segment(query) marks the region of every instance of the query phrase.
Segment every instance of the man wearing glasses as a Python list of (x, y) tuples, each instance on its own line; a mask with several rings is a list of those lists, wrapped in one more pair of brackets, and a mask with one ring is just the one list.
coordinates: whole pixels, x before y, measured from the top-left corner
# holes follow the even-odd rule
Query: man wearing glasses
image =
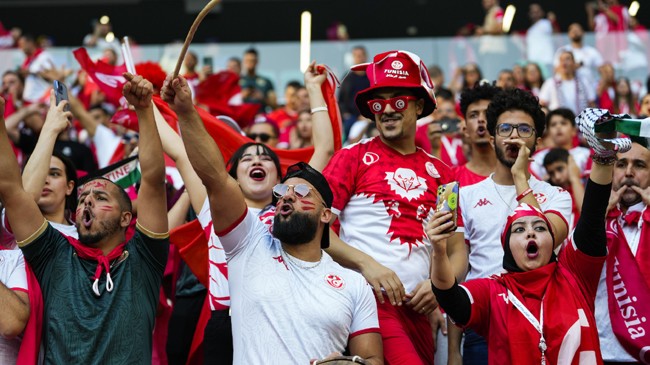
[(272, 189), (277, 200), (272, 236), (268, 228), (248, 207), (238, 182), (228, 173), (222, 156), (215, 142), (207, 132), (191, 101), (191, 94), (185, 80), (181, 78), (167, 79), (161, 93), (164, 100), (171, 104), (178, 114), (184, 144), (193, 167), (205, 186), (209, 200), (214, 232), (219, 238), (227, 259), (231, 304), (234, 356), (233, 364), (261, 364), (269, 362), (280, 364), (307, 364), (335, 353), (342, 353), (347, 347), (351, 355), (362, 357), (368, 364), (383, 365), (381, 337), (378, 333), (377, 313), (371, 290), (362, 276), (337, 264), (321, 249), (329, 247), (329, 223), (331, 216), (332, 193), (324, 176), (304, 162), (289, 167), (283, 180)]
[[(504, 222), (517, 206), (519, 201), (529, 194), (533, 194), (538, 205), (553, 226), (556, 247), (563, 242), (567, 235), (568, 229), (567, 219), (571, 216), (572, 202), (568, 192), (531, 176), (528, 169), (529, 158), (535, 150), (536, 143), (543, 134), (545, 126), (545, 117), (536, 98), (529, 92), (517, 89), (499, 91), (492, 99), (487, 108), (487, 129), (492, 137), (497, 158), (496, 170), (488, 178), (478, 183), (460, 188), (460, 208), (465, 226), (465, 239), (469, 246), (469, 259), (470, 269), (466, 280), (488, 277), (502, 272), (503, 249), (500, 242), (500, 233)], [(487, 364), (487, 348), (484, 339), (470, 330), (466, 330), (462, 363), (469, 364)]]
[[(341, 225), (340, 236), (343, 241), (373, 257), (376, 261), (390, 269), (390, 274), (397, 274), (397, 279), (387, 281), (383, 286), (385, 296), (378, 296), (378, 312), (386, 362), (390, 364), (407, 364), (412, 365), (433, 364), (434, 354), (433, 336), (442, 320), (430, 285), (429, 274), (431, 245), (423, 229), (436, 207), (437, 187), (452, 180), (451, 170), (441, 161), (415, 145), (416, 119), (431, 114), (436, 107), (433, 95), (433, 85), (424, 64), (417, 55), (404, 51), (390, 51), (375, 56), (373, 62), (354, 66), (353, 71), (364, 70), (369, 79), (371, 86), (357, 93), (355, 101), (362, 116), (374, 120), (380, 135), (374, 138), (363, 140), (336, 153), (324, 171), (334, 193), (332, 212), (337, 215)], [(468, 262), (461, 227), (449, 242), (450, 259), (461, 268), (457, 275), (463, 276)], [(337, 258), (336, 253), (330, 251), (333, 257)]]
[(246, 136), (257, 143), (262, 143), (274, 149), (278, 144), (278, 140), (279, 130), (277, 126), (274, 121), (261, 116), (261, 119), (255, 121), (255, 123), (250, 126)]

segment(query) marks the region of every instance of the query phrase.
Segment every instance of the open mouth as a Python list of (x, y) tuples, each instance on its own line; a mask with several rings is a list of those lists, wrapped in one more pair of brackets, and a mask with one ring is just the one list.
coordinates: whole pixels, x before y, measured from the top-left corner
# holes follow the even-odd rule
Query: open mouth
[(91, 226), (94, 219), (94, 217), (90, 211), (89, 209), (84, 209), (83, 213), (82, 214), (82, 222), (85, 228), (89, 228)]
[(483, 126), (479, 126), (476, 131), (477, 135), (482, 138), (486, 136), (487, 132), (486, 128)]
[(283, 203), (285, 204), (282, 204), (279, 211), (281, 216), (286, 217), (290, 215), (293, 211), (293, 209), (292, 205), (288, 203)]
[(526, 252), (529, 259), (535, 259), (539, 254), (539, 248), (536, 243), (535, 241), (529, 241), (526, 248)]
[(249, 177), (255, 181), (263, 181), (267, 175), (263, 168), (256, 167), (256, 168), (251, 169), (249, 173)]
[(508, 144), (506, 147), (506, 154), (510, 157), (516, 158), (518, 155), (520, 147), (517, 145)]

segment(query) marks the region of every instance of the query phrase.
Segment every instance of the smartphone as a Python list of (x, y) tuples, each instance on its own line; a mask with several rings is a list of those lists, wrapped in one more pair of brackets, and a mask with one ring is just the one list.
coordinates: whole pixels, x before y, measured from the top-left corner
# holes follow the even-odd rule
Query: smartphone
[(204, 66), (208, 66), (212, 67), (213, 65), (213, 58), (210, 56), (206, 56), (204, 57), (203, 58), (203, 64)]
[[(64, 100), (69, 101), (68, 94), (68, 90), (65, 84), (57, 80), (55, 80), (53, 84), (54, 92), (55, 90), (56, 105), (57, 105), (62, 101)], [(65, 111), (69, 111), (70, 107), (69, 103), (65, 106)]]
[(458, 182), (454, 181), (449, 183), (439, 186), (437, 191), (436, 212), (444, 211), (452, 213), (452, 217), (453, 225), (447, 232), (455, 230), (457, 226), (457, 214), (459, 190), (459, 186)]

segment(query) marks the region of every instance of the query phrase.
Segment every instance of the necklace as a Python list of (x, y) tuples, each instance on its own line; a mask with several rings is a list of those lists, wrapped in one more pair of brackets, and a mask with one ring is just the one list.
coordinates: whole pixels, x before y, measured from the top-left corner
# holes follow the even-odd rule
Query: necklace
[(321, 255), (319, 259), (316, 263), (309, 266), (302, 265), (293, 259), (291, 255), (289, 254), (282, 248), (283, 255), (284, 257), (286, 253), (286, 257), (290, 263), (297, 267), (305, 270), (309, 270), (314, 269), (320, 265), (322, 261), (323, 254), (321, 249)]
[(509, 209), (510, 213), (514, 212), (514, 210), (511, 206), (502, 196), (500, 192), (498, 187), (493, 178), (494, 175), (493, 175), (489, 177), (491, 180), (495, 190), (497, 194), (506, 207)]

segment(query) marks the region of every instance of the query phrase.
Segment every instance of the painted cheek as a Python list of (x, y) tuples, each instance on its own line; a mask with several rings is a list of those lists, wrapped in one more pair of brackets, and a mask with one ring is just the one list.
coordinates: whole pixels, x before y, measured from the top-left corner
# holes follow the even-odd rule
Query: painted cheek
[(307, 211), (314, 210), (315, 208), (315, 204), (312, 202), (301, 198), (299, 200), (303, 206), (303, 210)]
[(98, 209), (102, 211), (106, 211), (109, 212), (114, 210), (112, 206), (99, 206)]

